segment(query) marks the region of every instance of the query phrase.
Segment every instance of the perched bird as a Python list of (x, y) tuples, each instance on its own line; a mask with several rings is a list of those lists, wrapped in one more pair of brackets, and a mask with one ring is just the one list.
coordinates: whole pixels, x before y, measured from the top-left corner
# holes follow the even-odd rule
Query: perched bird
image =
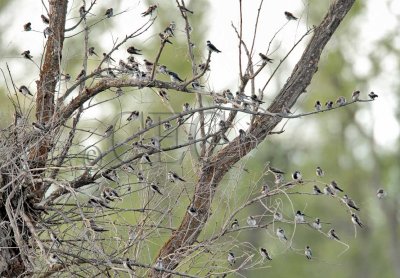
[(83, 68), (82, 70), (78, 75), (75, 80), (80, 80), (85, 77), (86, 73), (86, 72)]
[(184, 80), (183, 80), (179, 77), (177, 73), (170, 71), (168, 71), (168, 73), (172, 82), (176, 82), (176, 83), (180, 82), (184, 82)]
[(63, 264), (63, 262), (59, 257), (59, 256), (54, 253), (50, 253), (48, 257), (48, 263), (49, 261), (50, 265)]
[(55, 246), (60, 246), (61, 244), (61, 242), (53, 231), (49, 231), (50, 238)]
[(168, 75), (168, 70), (166, 66), (164, 65), (159, 65), (158, 69), (158, 73), (159, 72), (163, 74)]
[(179, 180), (179, 181), (186, 182), (186, 181), (174, 172), (173, 171), (169, 171), (167, 174), (167, 178), (170, 182), (174, 183)]
[(183, 104), (183, 112), (189, 112), (191, 110), (190, 105), (190, 104), (186, 102), (186, 103)]
[(299, 209), (296, 213), (295, 218), (295, 223), (305, 223), (305, 222), (304, 215), (305, 217), (304, 213), (302, 213)]
[(275, 212), (273, 217), (275, 221), (282, 221), (283, 219), (283, 217), (281, 213), (279, 212)]
[(231, 223), (231, 229), (235, 229), (239, 228), (239, 223), (237, 219), (233, 219), (235, 220)]
[(46, 132), (50, 129), (47, 127), (42, 123), (32, 122), (32, 125), (35, 130), (41, 132)]
[(314, 185), (313, 188), (313, 194), (315, 195), (319, 195), (323, 194), (319, 187), (316, 185)]
[(152, 165), (152, 163), (148, 154), (144, 154), (141, 158), (141, 161), (144, 163), (148, 163), (151, 167)]
[(24, 31), (31, 31), (32, 30), (31, 26), (31, 22), (29, 22), (23, 25)]
[(290, 108), (285, 105), (283, 105), (281, 111), (282, 115), (287, 116), (291, 114), (293, 114), (290, 110)]
[(85, 6), (81, 6), (79, 9), (79, 13), (81, 18), (84, 18), (86, 14), (86, 11)]
[(166, 100), (164, 101), (169, 101), (168, 95), (166, 91), (162, 89), (158, 91), (157, 92), (157, 93), (163, 101)]
[(243, 129), (239, 129), (239, 140), (242, 144), (244, 142), (246, 137), (246, 133)]
[(342, 106), (346, 104), (347, 102), (345, 97), (341, 96), (336, 100), (336, 104), (339, 106)]
[(259, 55), (261, 58), (264, 64), (265, 63), (272, 63), (273, 61), (274, 60), (270, 58), (266, 55), (262, 53), (259, 53)]
[(148, 15), (152, 15), (152, 13), (156, 10), (158, 6), (155, 4), (150, 6), (149, 7), (145, 12), (141, 13), (142, 17), (144, 17)]
[(188, 12), (192, 14), (193, 14), (193, 11), (192, 11), (187, 8), (183, 6), (178, 5), (178, 8), (183, 12)]
[(297, 20), (298, 18), (296, 17), (291, 13), (287, 11), (285, 11), (284, 14), (288, 21), (289, 20)]
[(269, 254), (266, 249), (261, 247), (260, 249), (260, 253), (263, 259), (272, 260), (271, 256)]
[(142, 55), (140, 52), (141, 50), (134, 47), (135, 46), (131, 46), (127, 48), (127, 52), (130, 54), (135, 55)]
[(331, 189), (335, 192), (341, 191), (339, 192), (344, 192), (338, 185), (336, 182), (336, 181), (333, 180), (329, 185)]
[(129, 121), (131, 121), (135, 120), (139, 118), (139, 111), (133, 111), (126, 120)]
[(335, 239), (339, 241), (340, 241), (340, 240), (336, 233), (334, 229), (330, 229), (328, 232), (328, 237), (331, 239)]
[(150, 140), (150, 144), (153, 148), (158, 149), (160, 149), (160, 142), (158, 138), (154, 137), (153, 136)]
[(106, 10), (105, 14), (106, 18), (109, 18), (113, 16), (113, 8), (110, 8)]
[(316, 111), (321, 111), (322, 107), (321, 103), (318, 99), (315, 103), (314, 107)]
[(386, 197), (387, 193), (384, 191), (385, 190), (381, 188), (377, 190), (377, 195), (378, 199), (382, 199)]
[(284, 181), (284, 177), (283, 175), (278, 173), (279, 174), (274, 174), (275, 180), (276, 181), (274, 181), (276, 185), (282, 184)]
[(88, 200), (88, 205), (89, 205), (95, 208), (106, 208), (110, 209), (113, 208), (109, 206), (106, 200), (101, 200), (103, 199), (93, 197)]
[(95, 51), (95, 47), (91, 46), (93, 47), (89, 47), (88, 50), (88, 55), (90, 56), (94, 56), (92, 55), (98, 56), (96, 52)]
[(42, 14), (41, 16), (41, 20), (42, 18), (43, 23), (48, 24), (50, 23), (49, 18)]
[(129, 173), (133, 173), (135, 170), (133, 166), (129, 164), (125, 164), (121, 166), (121, 169)]
[(164, 130), (169, 130), (172, 126), (170, 122), (168, 121), (164, 123), (163, 122), (163, 126)]
[(24, 57), (23, 58), (31, 60), (31, 59), (34, 57), (30, 55), (30, 50), (27, 50), (23, 52), (20, 54)]
[(108, 230), (101, 226), (99, 226), (95, 223), (93, 219), (86, 219), (85, 218), (84, 223), (86, 227), (87, 228), (92, 230), (96, 232), (104, 232), (108, 231)]
[(131, 266), (129, 258), (125, 258), (127, 259), (123, 260), (123, 266), (127, 269), (131, 271), (134, 271), (133, 267)]
[(360, 210), (359, 207), (358, 208), (354, 201), (345, 194), (342, 199), (343, 202), (350, 208), (354, 209), (358, 211)]
[(171, 28), (171, 26), (169, 26), (165, 28), (163, 33), (165, 36), (167, 38), (172, 36), (173, 38), (174, 34), (174, 30), (175, 29)]
[(124, 93), (122, 89), (123, 88), (118, 87), (116, 91), (117, 92), (115, 92), (117, 97), (122, 96)]
[(108, 127), (104, 133), (104, 137), (108, 137), (113, 133), (114, 127), (115, 126), (112, 125), (108, 126)]
[(230, 265), (232, 266), (235, 264), (236, 258), (235, 260), (235, 255), (231, 252), (229, 252), (228, 255), (227, 259)]
[(336, 193), (328, 186), (326, 184), (323, 190), (323, 191), (325, 195), (329, 195), (334, 196)]
[(247, 219), (247, 221), (246, 219), (248, 225), (253, 227), (257, 226), (257, 222), (255, 218), (252, 216), (248, 216)]
[(285, 240), (286, 242), (287, 238), (283, 229), (282, 228), (278, 228), (276, 232), (277, 235), (280, 240)]
[(302, 176), (300, 172), (301, 171), (296, 170), (292, 175), (292, 179), (299, 182), (302, 182)]
[(24, 85), (22, 85), (21, 87), (20, 85), (19, 92), (21, 93), (25, 96), (29, 95), (32, 96), (33, 96), (33, 95), (28, 88)]
[(142, 172), (140, 170), (137, 174), (138, 182), (144, 182), (145, 180), (145, 178)]
[(333, 107), (333, 101), (327, 101), (325, 104), (326, 109), (332, 109)]
[(259, 99), (258, 99), (257, 95), (253, 94), (252, 94), (250, 98), (253, 103), (256, 104), (261, 104), (266, 103), (264, 102)]
[(372, 91), (367, 95), (371, 98), (369, 99), (372, 99), (373, 100), (379, 96)]
[(146, 59), (142, 60), (144, 61), (144, 65), (146, 69), (146, 71), (151, 72), (154, 64)]
[(260, 192), (264, 195), (267, 195), (270, 191), (269, 185), (268, 184), (264, 184), (262, 187), (262, 191)]
[(111, 181), (116, 182), (119, 180), (118, 174), (116, 170), (114, 169), (106, 173), (102, 174), (103, 177)]
[(201, 72), (210, 71), (210, 67), (209, 63), (207, 66), (207, 63), (201, 63), (198, 65), (198, 69), (199, 68)]
[(316, 218), (314, 222), (312, 224), (313, 228), (318, 229), (316, 230), (320, 230), (322, 229), (322, 225), (319, 218)]
[(230, 90), (228, 89), (223, 91), (223, 96), (227, 99), (231, 101), (234, 100), (234, 96)]
[(150, 184), (150, 189), (155, 193), (157, 193), (161, 195), (163, 195), (160, 190), (157, 184), (153, 182)]
[(145, 121), (145, 127), (148, 128), (152, 126), (153, 125), (153, 121), (151, 117), (149, 116), (148, 115)]
[(106, 200), (111, 201), (113, 201), (117, 199), (123, 200), (122, 199), (117, 192), (117, 191), (112, 188), (108, 187), (105, 187), (101, 193), (101, 197)]
[(305, 255), (308, 260), (311, 260), (312, 256), (312, 251), (310, 247), (308, 246), (306, 246), (305, 249)]
[(111, 63), (111, 61), (115, 62), (115, 61), (109, 54), (103, 53), (103, 58), (106, 63)]
[(361, 91), (357, 90), (353, 92), (352, 95), (352, 100), (354, 101), (358, 101), (359, 100), (360, 92)]
[(201, 90), (206, 86), (201, 85), (198, 81), (193, 81), (191, 84), (192, 88), (195, 90)]
[(46, 27), (43, 32), (45, 38), (47, 38), (47, 36), (51, 36), (53, 34), (53, 30), (49, 27)]
[(61, 73), (62, 79), (60, 80), (63, 80), (67, 82), (71, 80), (71, 75), (68, 73), (65, 74)]
[(216, 48), (208, 39), (207, 41), (207, 48), (209, 52), (213, 52), (220, 53), (221, 51)]
[(191, 204), (188, 208), (188, 213), (193, 216), (194, 216), (194, 217), (198, 215), (198, 212), (196, 208), (192, 205)]
[(167, 43), (172, 44), (172, 42), (168, 39), (168, 35), (167, 35), (163, 33), (159, 33), (160, 38), (162, 42), (163, 43)]
[(158, 270), (162, 270), (164, 269), (163, 262), (161, 257), (159, 257), (156, 262), (156, 263), (154, 267)]
[(325, 173), (324, 172), (320, 166), (317, 166), (316, 169), (316, 175), (319, 177), (323, 177)]
[(351, 214), (351, 219), (353, 223), (354, 224), (360, 226), (362, 228), (364, 226), (361, 222), (358, 216), (354, 213)]

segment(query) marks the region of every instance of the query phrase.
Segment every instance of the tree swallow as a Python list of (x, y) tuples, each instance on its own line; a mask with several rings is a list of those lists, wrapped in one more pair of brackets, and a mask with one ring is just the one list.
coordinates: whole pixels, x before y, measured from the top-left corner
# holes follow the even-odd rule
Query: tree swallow
[(47, 38), (47, 36), (51, 36), (53, 33), (52, 29), (50, 27), (46, 27), (43, 32), (45, 38)]
[(321, 103), (318, 99), (315, 103), (314, 107), (316, 111), (321, 111), (322, 107)]
[(284, 176), (281, 174), (274, 174), (275, 180), (276, 181), (274, 181), (276, 185), (278, 185), (284, 182)]
[(334, 196), (336, 193), (328, 186), (326, 184), (323, 190), (323, 191), (325, 195), (329, 195)]
[(313, 228), (318, 229), (316, 230), (320, 230), (322, 229), (322, 225), (319, 218), (316, 218), (314, 222), (312, 224)]
[(108, 137), (112, 134), (114, 129), (113, 125), (112, 125), (108, 126), (108, 127), (104, 133), (104, 137)]
[(151, 167), (152, 165), (152, 163), (148, 154), (144, 154), (141, 158), (142, 163), (148, 163)]
[(252, 216), (248, 216), (247, 219), (247, 223), (248, 225), (253, 227), (257, 226), (257, 222), (255, 218)]
[(21, 55), (26, 59), (27, 59), (31, 60), (33, 57), (34, 56), (30, 55), (30, 50), (27, 50), (21, 53)]
[(359, 207), (358, 208), (354, 201), (345, 194), (342, 199), (343, 202), (350, 208), (354, 209), (358, 211), (360, 210)]
[(283, 219), (283, 217), (281, 213), (277, 212), (275, 212), (273, 217), (275, 221), (282, 221)]
[(194, 217), (198, 215), (197, 209), (192, 205), (191, 204), (188, 208), (188, 213)]
[(155, 193), (157, 193), (161, 195), (163, 195), (160, 190), (157, 184), (153, 182), (150, 184), (150, 189)]
[(163, 101), (166, 100), (164, 101), (169, 101), (168, 95), (166, 91), (162, 89), (158, 90), (160, 91), (157, 91), (158, 94)]
[(48, 260), (51, 266), (52, 265), (61, 264), (62, 266), (63, 262), (55, 253), (50, 253), (48, 257)]
[(148, 15), (152, 15), (152, 13), (156, 10), (158, 6), (156, 4), (154, 5), (149, 6), (149, 7), (146, 11), (141, 13), (142, 17), (144, 17)]
[(287, 20), (297, 20), (298, 18), (296, 17), (291, 13), (287, 11), (285, 11), (284, 14)]
[(168, 73), (172, 82), (176, 82), (176, 83), (180, 82), (184, 82), (184, 80), (183, 80), (179, 77), (177, 73), (170, 71), (168, 71)]
[(267, 195), (270, 191), (269, 185), (268, 184), (264, 184), (262, 188), (261, 194), (262, 193), (263, 195)]
[(156, 262), (155, 266), (154, 267), (159, 270), (163, 270), (164, 269), (163, 264), (163, 262), (161, 257), (159, 257)]
[(24, 31), (31, 31), (32, 30), (31, 26), (31, 22), (29, 22), (23, 25)]
[(130, 54), (135, 55), (142, 55), (140, 52), (141, 50), (134, 47), (135, 46), (131, 46), (127, 48), (127, 52)]
[(231, 252), (229, 252), (228, 255), (227, 259), (230, 265), (232, 266), (234, 265), (236, 260), (235, 259), (235, 255)]
[(304, 215), (305, 217), (304, 213), (302, 213), (299, 209), (296, 213), (295, 218), (295, 223), (305, 223), (305, 222)]
[(206, 86), (200, 85), (200, 83), (198, 81), (193, 81), (191, 84), (192, 88), (195, 90), (201, 90)]
[(21, 93), (25, 96), (29, 95), (32, 96), (33, 96), (33, 95), (28, 88), (24, 85), (22, 85), (21, 87), (20, 85), (19, 92)]
[(358, 216), (354, 213), (351, 214), (351, 219), (355, 226), (356, 225), (357, 225), (361, 227), (362, 228), (364, 226), (361, 222)]
[(78, 75), (76, 78), (76, 80), (79, 80), (85, 77), (86, 73), (86, 72), (83, 68), (82, 70)]
[(89, 47), (88, 50), (88, 54), (89, 56), (93, 56), (94, 55), (98, 57), (97, 53), (95, 51), (95, 47), (91, 46), (93, 47)]
[(259, 55), (261, 58), (264, 64), (265, 63), (272, 63), (273, 61), (274, 60), (268, 57), (269, 56), (262, 54), (264, 53), (259, 53)]
[(282, 228), (278, 228), (276, 232), (277, 235), (280, 240), (285, 240), (286, 242), (287, 238), (283, 229)]
[(385, 190), (381, 188), (377, 190), (377, 195), (378, 199), (382, 199), (386, 197), (387, 193), (384, 191)]
[(325, 173), (324, 172), (320, 166), (317, 166), (316, 169), (316, 175), (319, 177), (323, 177)]
[(165, 42), (171, 44), (173, 43), (168, 39), (168, 35), (167, 35), (163, 33), (159, 33), (160, 38), (162, 42)]
[(299, 182), (302, 182), (302, 176), (300, 172), (301, 171), (296, 170), (292, 175), (292, 179)]
[(336, 233), (334, 229), (330, 229), (328, 232), (328, 237), (331, 239), (335, 239), (339, 241), (340, 241), (340, 240)]
[(372, 99), (373, 100), (379, 96), (372, 91), (367, 95), (371, 98), (369, 99)]
[(259, 104), (257, 105), (262, 104), (266, 102), (264, 102), (259, 99), (258, 99), (257, 95), (254, 94), (250, 96), (251, 101), (255, 104)]
[(164, 65), (160, 65), (158, 68), (158, 72), (162, 73), (163, 74), (168, 75), (168, 70), (166, 66)]
[(235, 229), (239, 228), (239, 223), (237, 219), (233, 219), (235, 220), (231, 223), (231, 229)]
[(153, 125), (153, 121), (151, 117), (149, 116), (148, 115), (145, 121), (145, 127), (148, 128), (152, 126)]
[(167, 174), (167, 178), (170, 182), (174, 183), (179, 180), (179, 181), (186, 182), (186, 181), (174, 172), (173, 171), (169, 171)]
[(88, 200), (87, 204), (93, 207), (94, 208), (106, 208), (110, 209), (113, 208), (109, 206), (107, 200), (103, 200), (99, 198), (93, 197)]
[(164, 130), (169, 130), (172, 126), (170, 122), (169, 121), (164, 123), (163, 122), (163, 126)]
[(353, 92), (352, 95), (352, 100), (354, 101), (358, 101), (359, 100), (360, 92), (361, 91), (357, 90)]
[(339, 192), (345, 192), (340, 188), (339, 187), (336, 182), (336, 181), (333, 180), (330, 184), (331, 185), (329, 185), (331, 189), (335, 192), (341, 191)]
[(341, 96), (336, 100), (336, 103), (338, 106), (342, 106), (346, 104), (346, 102), (347, 102), (345, 97)]
[(105, 18), (109, 18), (113, 16), (113, 8), (108, 8), (110, 9), (107, 9), (104, 15), (107, 17)]
[(115, 62), (115, 60), (109, 55), (105, 53), (103, 53), (103, 57), (105, 62), (107, 63), (111, 63), (111, 61)]
[(117, 191), (109, 187), (105, 187), (102, 192), (101, 195), (102, 198), (109, 201), (113, 201), (117, 199), (122, 200), (122, 199), (117, 192)]
[(183, 112), (189, 112), (191, 109), (190, 104), (186, 102), (186, 103), (183, 104)]
[(327, 101), (325, 104), (326, 109), (329, 109), (327, 110), (332, 109), (333, 105), (333, 101)]
[(207, 47), (208, 51), (213, 52), (219, 53), (222, 51), (218, 50), (208, 39), (207, 43)]
[(49, 18), (42, 14), (41, 17), (42, 20), (44, 24), (49, 24)]
[(104, 232), (109, 231), (103, 227), (99, 226), (95, 223), (93, 219), (85, 219), (84, 221), (86, 228), (90, 229), (96, 232)]
[(133, 111), (126, 120), (129, 121), (135, 120), (139, 118), (139, 111)]
[(128, 269), (128, 271), (134, 271), (133, 267), (131, 266), (129, 258), (125, 258), (127, 259), (123, 260), (123, 264), (124, 268)]
[(312, 256), (312, 251), (310, 247), (308, 246), (306, 246), (305, 249), (305, 255), (308, 260), (311, 260)]
[(49, 231), (50, 238), (55, 246), (59, 246), (61, 245), (61, 241), (58, 238), (53, 231)]
[(319, 195), (323, 194), (319, 187), (316, 185), (314, 185), (313, 188), (313, 194), (315, 195)]
[(269, 254), (266, 249), (261, 247), (260, 249), (260, 253), (263, 259), (272, 260), (271, 256)]

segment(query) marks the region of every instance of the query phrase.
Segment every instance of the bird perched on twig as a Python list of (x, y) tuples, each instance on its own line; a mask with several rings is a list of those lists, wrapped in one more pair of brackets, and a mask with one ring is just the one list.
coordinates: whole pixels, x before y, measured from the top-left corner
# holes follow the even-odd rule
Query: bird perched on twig
[(20, 85), (19, 92), (21, 93), (25, 96), (29, 95), (32, 96), (33, 96), (33, 95), (28, 88), (24, 85), (22, 85), (21, 87)]
[(26, 59), (27, 59), (31, 60), (33, 57), (34, 56), (30, 55), (30, 50), (27, 50), (21, 53), (21, 55)]
[(296, 17), (291, 13), (287, 11), (285, 11), (284, 14), (287, 19), (287, 20), (291, 21), (289, 20), (297, 20), (298, 18)]
[(261, 247), (260, 249), (260, 253), (263, 259), (272, 260), (272, 259), (267, 250), (266, 249)]
[(32, 30), (31, 26), (31, 22), (29, 22), (23, 25), (24, 31), (31, 31)]
[(266, 55), (262, 53), (259, 53), (259, 55), (264, 63), (272, 63), (273, 61), (274, 60), (270, 58)]
[(177, 174), (175, 172), (171, 171), (170, 170), (167, 174), (167, 178), (169, 181), (174, 183), (175, 182), (178, 180), (183, 182), (187, 182)]
[(135, 55), (143, 55), (139, 52), (141, 52), (141, 50), (134, 47), (135, 46), (131, 46), (127, 48), (127, 52), (130, 54)]
[(312, 256), (312, 252), (310, 247), (308, 246), (306, 246), (305, 249), (305, 255), (308, 260), (311, 260)]
[(347, 194), (345, 194), (342, 199), (342, 202), (346, 204), (348, 207), (356, 210), (359, 211), (360, 209), (351, 198), (348, 197)]
[(207, 48), (209, 52), (213, 52), (220, 53), (221, 51), (216, 48), (208, 39), (207, 41)]
[(148, 15), (152, 15), (152, 13), (156, 10), (158, 6), (155, 4), (150, 6), (149, 7), (146, 11), (141, 13), (142, 17), (144, 17)]
[(43, 22), (43, 23), (47, 24), (51, 23), (49, 22), (49, 18), (42, 14), (41, 17), (41, 18)]
[(110, 8), (106, 10), (105, 14), (106, 18), (109, 18), (113, 16), (113, 8)]
[(95, 47), (91, 46), (93, 47), (89, 47), (88, 50), (88, 55), (90, 56), (94, 55), (98, 57), (97, 53), (95, 51)]
[(371, 98), (369, 99), (372, 99), (373, 100), (379, 96), (372, 91), (367, 95)]
[(358, 101), (359, 100), (360, 92), (361, 91), (357, 90), (353, 92), (352, 95), (352, 100), (354, 101)]

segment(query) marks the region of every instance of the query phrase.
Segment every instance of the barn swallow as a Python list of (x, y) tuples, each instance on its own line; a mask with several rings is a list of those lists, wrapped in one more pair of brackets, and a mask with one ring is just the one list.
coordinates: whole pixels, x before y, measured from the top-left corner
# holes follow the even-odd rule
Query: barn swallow
[(41, 17), (41, 18), (43, 22), (43, 23), (48, 24), (49, 24), (49, 18), (42, 14)]
[(155, 193), (157, 193), (161, 195), (163, 195), (160, 190), (157, 184), (153, 182), (150, 184), (150, 189)]
[(335, 239), (339, 241), (340, 241), (340, 240), (336, 233), (334, 229), (330, 229), (328, 232), (328, 237), (331, 239)]
[(171, 171), (170, 170), (167, 174), (167, 179), (171, 182), (173, 183), (179, 180), (179, 181), (186, 182), (186, 181), (177, 174), (175, 172)]
[(278, 228), (276, 232), (277, 235), (280, 240), (285, 240), (286, 242), (287, 238), (283, 229), (282, 228)]
[(333, 180), (329, 185), (331, 189), (335, 192), (341, 191), (339, 192), (344, 192), (338, 185), (336, 182), (336, 181)]
[(33, 57), (34, 56), (30, 55), (30, 50), (27, 50), (23, 52), (20, 54), (24, 57), (23, 58), (31, 60)]
[(113, 133), (114, 127), (115, 126), (111, 125), (110, 126), (109, 125), (104, 133), (104, 137), (108, 137)]
[(296, 170), (292, 175), (292, 179), (299, 182), (302, 182), (302, 176), (300, 172), (301, 171)]
[(188, 208), (188, 213), (194, 217), (198, 215), (198, 212), (196, 208), (192, 205), (191, 204)]
[(279, 212), (275, 212), (273, 217), (275, 221), (282, 221), (283, 219), (283, 217), (281, 213)]
[(49, 231), (50, 238), (55, 246), (60, 246), (62, 244), (58, 237), (56, 235), (53, 231)]
[(343, 202), (350, 208), (354, 209), (358, 211), (360, 210), (358, 206), (356, 205), (354, 201), (345, 194), (342, 199)]
[(260, 249), (260, 253), (263, 259), (272, 260), (271, 256), (269, 254), (266, 249), (261, 247)]
[(332, 109), (333, 105), (333, 101), (330, 101), (330, 100), (325, 103), (325, 108), (329, 110), (330, 109)]
[(345, 97), (341, 96), (336, 100), (336, 104), (339, 106), (342, 106), (346, 104), (347, 102)]
[(312, 256), (312, 251), (310, 247), (308, 246), (306, 246), (305, 249), (305, 255), (308, 260), (311, 260)]
[(48, 257), (48, 260), (51, 266), (52, 265), (61, 264), (62, 266), (63, 262), (59, 257), (59, 256), (54, 253), (50, 253)]
[(235, 260), (235, 255), (231, 252), (229, 252), (228, 255), (227, 259), (230, 265), (232, 266), (235, 264), (236, 258)]
[(323, 190), (323, 191), (325, 195), (329, 195), (334, 196), (336, 193), (328, 186), (326, 184)]
[(148, 154), (144, 154), (141, 158), (141, 161), (144, 163), (148, 163), (151, 167), (152, 165), (152, 163)]
[(319, 187), (316, 185), (314, 185), (313, 188), (313, 194), (315, 195), (319, 195), (323, 194)]
[(168, 121), (164, 123), (163, 122), (163, 126), (164, 130), (169, 130), (172, 126), (170, 122)]
[(297, 20), (298, 18), (296, 17), (291, 13), (287, 11), (285, 11), (284, 14), (286, 18), (286, 19), (290, 21), (291, 20)]
[(31, 22), (29, 22), (23, 25), (24, 31), (31, 31), (32, 30), (31, 26)]
[(273, 61), (274, 60), (270, 58), (266, 55), (262, 53), (259, 53), (259, 55), (261, 58), (264, 64), (265, 63), (272, 63)]
[(127, 52), (130, 54), (135, 55), (142, 55), (140, 52), (141, 50), (134, 47), (135, 46), (131, 46), (127, 48)]
[(369, 99), (372, 99), (373, 100), (379, 96), (372, 91), (367, 95), (371, 98)]
[(183, 104), (183, 112), (189, 112), (191, 109), (190, 104), (186, 102), (186, 103)]
[(177, 73), (170, 71), (168, 71), (168, 73), (172, 82), (176, 82), (176, 83), (180, 82), (184, 82), (184, 80), (183, 80), (179, 77)]
[(324, 172), (320, 166), (317, 166), (316, 169), (316, 175), (319, 177), (323, 177), (325, 173)]
[(129, 270), (127, 271), (134, 271), (133, 267), (131, 266), (129, 258), (127, 258), (122, 262), (124, 267), (125, 268)]
[(94, 55), (98, 57), (97, 53), (95, 51), (95, 47), (91, 46), (93, 47), (89, 47), (88, 50), (88, 55), (90, 56)]
[(101, 193), (101, 197), (106, 200), (111, 201), (113, 201), (117, 199), (122, 200), (122, 199), (117, 192), (117, 191), (109, 187), (105, 187)]
[(18, 89), (20, 93), (21, 93), (25, 96), (29, 95), (32, 96), (33, 96), (33, 95), (28, 88), (24, 85), (22, 85), (22, 87), (21, 85), (19, 89)]
[(168, 95), (166, 91), (162, 89), (158, 91), (157, 92), (157, 93), (163, 101), (165, 101), (163, 100), (169, 101)]
[(149, 7), (146, 11), (141, 13), (142, 17), (144, 17), (148, 15), (152, 15), (152, 13), (156, 10), (158, 6), (156, 4), (154, 5), (149, 6)]
[(305, 217), (304, 213), (302, 213), (299, 209), (296, 213), (295, 218), (295, 223), (305, 223), (305, 222), (304, 215)]
[(107, 200), (103, 200), (99, 198), (98, 198), (93, 197), (88, 200), (87, 204), (93, 207), (94, 208), (106, 208), (110, 209), (113, 208), (109, 206), (107, 202), (108, 202)]
[(213, 52), (220, 53), (221, 51), (216, 48), (208, 39), (207, 41), (207, 48), (209, 52)]
[(135, 120), (139, 118), (139, 111), (133, 111), (126, 120), (129, 121)]
[(314, 222), (312, 224), (313, 228), (318, 229), (316, 230), (320, 230), (322, 229), (322, 225), (319, 218), (316, 218)]
[(361, 91), (357, 90), (353, 92), (352, 95), (352, 100), (354, 101), (358, 101), (359, 100), (360, 92)]
[(161, 39), (162, 42), (165, 43), (163, 42), (171, 44), (173, 43), (168, 39), (168, 35), (166, 35), (163, 33), (159, 33), (159, 35)]
[(233, 219), (235, 220), (231, 223), (231, 229), (235, 229), (239, 228), (239, 223), (237, 219)]
[(86, 73), (86, 72), (83, 68), (82, 70), (78, 75), (75, 80), (79, 80), (85, 77)]
[(109, 55), (105, 53), (103, 53), (103, 58), (106, 63), (111, 63), (111, 61), (115, 62), (115, 60)]
[(351, 219), (354, 225), (357, 225), (361, 227), (362, 228), (364, 226), (361, 222), (358, 216), (354, 213), (351, 214)]
[(257, 222), (255, 218), (252, 216), (248, 216), (247, 219), (247, 221), (246, 219), (248, 225), (253, 227), (257, 226)]
[(151, 117), (149, 116), (148, 115), (145, 121), (145, 127), (148, 128), (152, 126), (154, 122), (153, 121)]
[(268, 184), (264, 184), (262, 187), (262, 191), (260, 192), (264, 195), (267, 195), (270, 191), (269, 185)]
[(321, 111), (322, 107), (321, 103), (318, 99), (315, 103), (314, 107), (316, 111)]
[(113, 16), (113, 8), (108, 8), (110, 9), (107, 9), (104, 15), (107, 17), (105, 18), (109, 18)]
[(378, 199), (382, 199), (386, 197), (387, 193), (384, 191), (385, 190), (381, 188), (377, 190), (377, 195)]
[(201, 90), (206, 86), (201, 85), (198, 81), (193, 81), (191, 84), (192, 88), (195, 90)]

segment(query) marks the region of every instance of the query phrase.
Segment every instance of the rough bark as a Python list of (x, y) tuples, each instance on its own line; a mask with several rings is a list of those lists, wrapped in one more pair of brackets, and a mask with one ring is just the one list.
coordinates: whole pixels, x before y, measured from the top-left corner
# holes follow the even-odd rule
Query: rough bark
[[(273, 130), (282, 119), (277, 116), (269, 116), (265, 115), (257, 118), (245, 142), (241, 143), (238, 138), (232, 141), (225, 147), (208, 160), (203, 162), (203, 165), (199, 174), (199, 180), (196, 185), (193, 200), (194, 207), (198, 210), (198, 214), (195, 219), (188, 213), (185, 214), (180, 226), (171, 236), (161, 249), (158, 257), (162, 258), (164, 267), (171, 270), (175, 269), (192, 244), (194, 244), (202, 230), (210, 214), (210, 209), (216, 188), (223, 178), (226, 173), (232, 168), (232, 166), (264, 140), (269, 133)], [(315, 28), (314, 34), (288, 80), (268, 109), (268, 111), (277, 113), (281, 112), (283, 107), (292, 107), (300, 96), (304, 92), (311, 81), (313, 76), (317, 70), (319, 61), (322, 51), (343, 19), (354, 4), (355, 0), (338, 0), (331, 5), (325, 17), (319, 26)], [(148, 276), (155, 277), (168, 276), (168, 274), (153, 269)]]

